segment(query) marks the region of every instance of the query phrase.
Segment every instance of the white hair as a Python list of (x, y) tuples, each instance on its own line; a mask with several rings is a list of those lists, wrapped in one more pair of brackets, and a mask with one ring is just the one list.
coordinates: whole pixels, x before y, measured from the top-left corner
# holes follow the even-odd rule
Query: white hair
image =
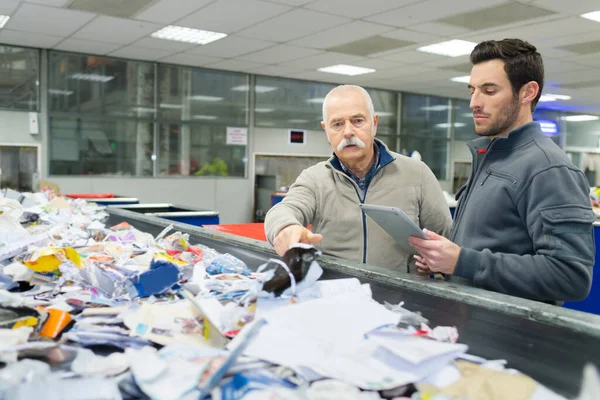
[(372, 118), (375, 114), (374, 107), (371, 96), (369, 94), (363, 87), (355, 85), (340, 85), (330, 91), (325, 98), (323, 102), (322, 113), (323, 122), (327, 122), (327, 111), (326, 111), (328, 99), (329, 99), (331, 95), (341, 91), (354, 90), (360, 92), (363, 96), (365, 100), (367, 108)]

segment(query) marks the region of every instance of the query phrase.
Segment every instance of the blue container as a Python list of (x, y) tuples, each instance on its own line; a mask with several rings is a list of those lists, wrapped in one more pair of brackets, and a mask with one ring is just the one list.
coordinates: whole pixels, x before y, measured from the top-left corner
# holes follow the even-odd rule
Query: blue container
[(195, 209), (184, 206), (175, 205), (166, 203), (152, 204), (145, 204), (126, 205), (112, 205), (111, 208), (117, 208), (140, 213), (151, 216), (163, 218), (177, 222), (184, 223), (196, 226), (209, 225), (215, 225), (220, 223), (219, 214), (217, 211)]

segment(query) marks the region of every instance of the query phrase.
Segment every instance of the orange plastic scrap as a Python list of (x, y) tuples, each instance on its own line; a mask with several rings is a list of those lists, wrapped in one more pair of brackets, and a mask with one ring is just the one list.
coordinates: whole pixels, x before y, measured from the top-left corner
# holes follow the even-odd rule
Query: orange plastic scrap
[(122, 230), (134, 228), (127, 222), (123, 222), (119, 224), (109, 228), (111, 230)]
[(56, 309), (46, 309), (45, 311), (49, 314), (47, 319), (39, 335), (45, 337), (54, 339), (59, 335), (72, 320), (71, 315), (67, 312), (62, 310)]
[(22, 261), (24, 265), (36, 272), (43, 273), (49, 273), (57, 271), (59, 267), (64, 261), (69, 260), (75, 264), (78, 268), (82, 268), (81, 256), (71, 247), (63, 248), (48, 247), (35, 252), (27, 259)]

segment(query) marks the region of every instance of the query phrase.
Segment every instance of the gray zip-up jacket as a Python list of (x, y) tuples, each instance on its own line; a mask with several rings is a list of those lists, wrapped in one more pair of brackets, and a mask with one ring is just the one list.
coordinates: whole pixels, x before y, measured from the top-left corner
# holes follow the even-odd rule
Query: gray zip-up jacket
[(458, 202), (451, 240), (462, 247), (454, 275), (468, 279), (477, 287), (525, 298), (554, 302), (584, 299), (590, 292), (595, 251), (593, 233), (594, 214), (590, 204), (588, 183), (583, 173), (572, 164), (565, 153), (548, 138), (544, 136), (538, 123), (532, 122), (513, 130), (508, 136), (491, 140), (486, 137), (475, 139), (468, 144), (473, 156), (473, 169), (469, 180), (456, 195)]
[(265, 233), (271, 243), (283, 227), (295, 224), (305, 226), (312, 224), (312, 232), (323, 234), (323, 240), (318, 246), (328, 255), (402, 271), (406, 271), (412, 254), (403, 250), (392, 237), (360, 209), (359, 204), (364, 203), (391, 206), (402, 209), (416, 224), (445, 236), (449, 236), (451, 225), (450, 211), (438, 181), (430, 169), (422, 162), (389, 151), (383, 143), (376, 139), (375, 143), (380, 149), (380, 165), (369, 185), (364, 198), (356, 182), (343, 172), (339, 160), (334, 156), (327, 161), (319, 163), (303, 171), (298, 177), (283, 200), (268, 211), (265, 220)]

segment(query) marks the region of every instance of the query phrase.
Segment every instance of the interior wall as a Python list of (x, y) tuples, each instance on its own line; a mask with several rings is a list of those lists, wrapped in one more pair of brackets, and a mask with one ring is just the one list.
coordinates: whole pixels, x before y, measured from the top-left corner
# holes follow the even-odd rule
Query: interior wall
[(49, 176), (49, 180), (59, 185), (62, 193), (113, 193), (119, 196), (135, 197), (144, 203), (169, 203), (182, 205), (197, 209), (214, 210), (220, 212), (220, 223), (246, 223), (252, 221), (252, 210), (250, 180), (241, 178), (160, 178), (96, 177), (75, 177)]
[(0, 143), (5, 144), (33, 144), (38, 145), (42, 143), (41, 134), (29, 134), (29, 113), (21, 111), (6, 111), (0, 110)]

